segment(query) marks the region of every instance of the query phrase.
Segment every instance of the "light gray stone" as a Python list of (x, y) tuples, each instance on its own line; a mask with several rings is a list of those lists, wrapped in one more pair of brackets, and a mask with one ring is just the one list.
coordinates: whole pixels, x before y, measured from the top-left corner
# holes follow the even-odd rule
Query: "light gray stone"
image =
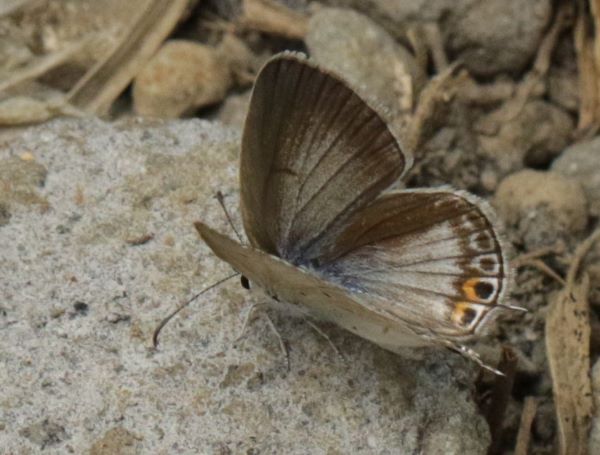
[(600, 136), (588, 141), (577, 143), (565, 149), (561, 155), (552, 163), (552, 170), (578, 181), (582, 186), (588, 199), (590, 207), (590, 213), (594, 216), (600, 216)]
[(309, 22), (308, 32), (305, 40), (312, 58), (322, 66), (337, 73), (360, 91), (363, 96), (367, 94), (375, 99), (377, 104), (385, 106), (392, 116), (411, 112), (420, 91), (426, 81), (426, 76), (410, 52), (398, 43), (382, 28), (366, 16), (349, 9), (323, 8), (313, 15)]
[(497, 120), (497, 110), (481, 118), (475, 123), (475, 129), (481, 131), (484, 124), (490, 123), (493, 127), (489, 134), (480, 134), (478, 138), (480, 152), (488, 159), (494, 162), (499, 172), (505, 175), (521, 169), (526, 166), (545, 167), (549, 166), (552, 161), (566, 146), (570, 141), (575, 126), (573, 120), (565, 111), (546, 101), (535, 99), (526, 103), (515, 115)]
[(230, 273), (230, 268), (212, 255), (193, 230), (192, 222), (201, 219), (225, 232), (231, 232), (213, 194), (221, 189), (239, 227), (240, 217), (236, 207), (239, 137), (218, 124), (198, 121), (146, 122), (132, 120), (115, 124), (80, 119), (59, 121), (27, 130), (0, 149), (0, 160), (14, 159), (27, 149), (46, 172), (44, 186), (36, 189), (48, 206), (15, 203), (8, 223), (0, 227), (0, 391), (0, 445), (5, 453), (99, 453), (366, 453), (485, 454), (489, 441), (489, 431), (473, 400), (474, 365), (456, 355), (431, 350), (414, 360), (396, 356), (339, 329), (323, 327), (349, 361), (340, 361), (326, 342), (305, 323), (276, 313), (271, 316), (290, 347), (291, 371), (287, 371), (276, 341), (263, 318), (255, 319), (240, 342), (235, 342), (252, 297), (234, 280), (201, 297), (164, 328), (157, 352), (150, 348), (154, 326), (174, 307), (205, 286)]
[(494, 202), (500, 216), (508, 226), (515, 227), (529, 251), (555, 243), (557, 238), (569, 238), (581, 234), (587, 226), (588, 218), (587, 202), (584, 191), (579, 183), (555, 172), (537, 171), (526, 169), (510, 175), (501, 181), (496, 191)]

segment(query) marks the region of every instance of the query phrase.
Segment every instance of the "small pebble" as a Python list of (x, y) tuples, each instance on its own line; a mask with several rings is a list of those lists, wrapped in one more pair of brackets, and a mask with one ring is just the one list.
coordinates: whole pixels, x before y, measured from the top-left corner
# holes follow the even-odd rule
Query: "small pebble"
[(580, 184), (557, 173), (529, 170), (524, 170), (513, 174), (501, 181), (496, 192), (494, 202), (500, 216), (509, 226), (516, 227), (529, 250), (540, 246), (552, 244), (560, 237), (576, 235), (581, 233), (587, 225), (588, 215), (586, 197)]
[(600, 136), (589, 141), (574, 144), (566, 149), (552, 164), (552, 170), (579, 182), (582, 186), (585, 192), (589, 202), (590, 215), (600, 217)]
[(494, 162), (499, 171), (504, 175), (527, 166), (536, 167), (547, 167), (552, 161), (567, 145), (570, 141), (574, 126), (572, 118), (564, 111), (548, 102), (540, 100), (534, 100), (529, 102), (513, 117), (497, 119), (495, 111), (483, 117), (475, 124), (474, 130), (484, 133), (479, 136), (479, 147), (482, 154)]
[(233, 82), (228, 60), (215, 48), (194, 42), (182, 40), (172, 40), (167, 42), (146, 65), (134, 80), (133, 89), (133, 102), (135, 112), (140, 116), (176, 118), (192, 112), (198, 108), (216, 103), (223, 99)]

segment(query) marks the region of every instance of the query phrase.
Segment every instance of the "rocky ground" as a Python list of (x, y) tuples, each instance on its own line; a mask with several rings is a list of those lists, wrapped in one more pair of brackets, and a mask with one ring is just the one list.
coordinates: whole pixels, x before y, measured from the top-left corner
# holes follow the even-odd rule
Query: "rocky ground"
[[(600, 39), (591, 25), (598, 12), (585, 4), (545, 0), (324, 1), (318, 2), (261, 0), (188, 2), (11, 0), (0, 4), (0, 123), (0, 235), (0, 446), (4, 453), (196, 453), (535, 454), (600, 452), (600, 417), (593, 404), (600, 402), (600, 245), (591, 241), (600, 217), (600, 94), (596, 81), (600, 66), (591, 51)], [(401, 131), (405, 146), (414, 150), (416, 164), (400, 186), (429, 187), (448, 184), (489, 199), (507, 230), (515, 283), (508, 303), (527, 308), (528, 314), (507, 313), (474, 348), (506, 374), (505, 380), (482, 372), (476, 366), (453, 353), (429, 350), (393, 355), (335, 327), (321, 326), (341, 352), (344, 360), (306, 323), (276, 312), (269, 313), (290, 352), (290, 370), (266, 318), (259, 312), (239, 341), (243, 321), (255, 298), (234, 279), (203, 295), (164, 327), (158, 349), (152, 347), (152, 333), (162, 318), (196, 292), (231, 273), (199, 239), (192, 222), (202, 220), (224, 233), (233, 234), (215, 195), (220, 190), (237, 226), (242, 226), (238, 206), (239, 140), (255, 73), (269, 56), (286, 48), (307, 53), (322, 66), (339, 73)], [(140, 10), (136, 29), (129, 20)]]

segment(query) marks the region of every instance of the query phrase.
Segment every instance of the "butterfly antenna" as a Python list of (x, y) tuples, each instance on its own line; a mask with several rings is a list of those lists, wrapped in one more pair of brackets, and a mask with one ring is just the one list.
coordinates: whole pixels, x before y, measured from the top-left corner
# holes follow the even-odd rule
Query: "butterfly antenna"
[(195, 295), (191, 298), (179, 306), (177, 308), (161, 321), (154, 331), (152, 339), (154, 348), (157, 348), (158, 344), (158, 337), (163, 327), (177, 314), (200, 296), (206, 292), (220, 285), (230, 279), (235, 277), (240, 274), (236, 272), (216, 282), (202, 290)]
[(244, 243), (239, 233), (234, 224), (227, 208), (224, 202), (224, 197), (221, 191), (217, 191), (216, 195), (215, 196), (217, 199), (222, 208), (229, 223), (240, 243)]

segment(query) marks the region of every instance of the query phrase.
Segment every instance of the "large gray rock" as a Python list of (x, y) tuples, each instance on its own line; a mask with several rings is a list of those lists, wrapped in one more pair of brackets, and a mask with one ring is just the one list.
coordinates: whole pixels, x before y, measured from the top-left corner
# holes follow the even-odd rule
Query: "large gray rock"
[(326, 4), (351, 7), (366, 14), (382, 23), (389, 30), (401, 36), (413, 24), (428, 22), (436, 22), (440, 24), (444, 38), (445, 46), (452, 57), (460, 59), (473, 74), (485, 76), (503, 72), (518, 73), (527, 65), (535, 54), (542, 36), (551, 18), (553, 4), (548, 0), (364, 0), (326, 0)]
[(20, 160), (23, 166), (39, 165), (44, 181), (30, 179), (30, 191), (46, 204), (29, 204), (9, 198), (11, 216), (0, 229), (0, 391), (0, 445), (4, 453), (34, 453), (44, 448), (46, 453), (371, 453), (484, 454), (489, 441), (488, 428), (473, 403), (472, 384), (476, 368), (458, 356), (445, 352), (428, 352), (419, 359), (400, 358), (337, 328), (324, 328), (349, 361), (340, 361), (325, 341), (303, 322), (273, 313), (276, 326), (290, 345), (291, 369), (288, 373), (277, 343), (263, 317), (250, 324), (244, 339), (234, 346), (244, 316), (253, 298), (234, 280), (199, 298), (164, 329), (158, 352), (150, 348), (153, 329), (168, 312), (198, 290), (231, 272), (229, 267), (215, 258), (197, 237), (191, 223), (199, 218), (226, 232), (230, 231), (213, 193), (221, 189), (239, 227), (237, 165), (239, 137), (218, 125), (200, 121), (103, 123), (97, 120), (63, 120), (23, 131), (21, 136), (0, 148), (0, 160)]
[(381, 27), (366, 16), (349, 9), (323, 8), (313, 15), (309, 21), (308, 32), (305, 40), (312, 58), (322, 66), (339, 74), (354, 87), (361, 90), (362, 95), (367, 94), (375, 99), (377, 104), (381, 104), (394, 116), (410, 113), (426, 80), (426, 76), (410, 52), (400, 45)]

